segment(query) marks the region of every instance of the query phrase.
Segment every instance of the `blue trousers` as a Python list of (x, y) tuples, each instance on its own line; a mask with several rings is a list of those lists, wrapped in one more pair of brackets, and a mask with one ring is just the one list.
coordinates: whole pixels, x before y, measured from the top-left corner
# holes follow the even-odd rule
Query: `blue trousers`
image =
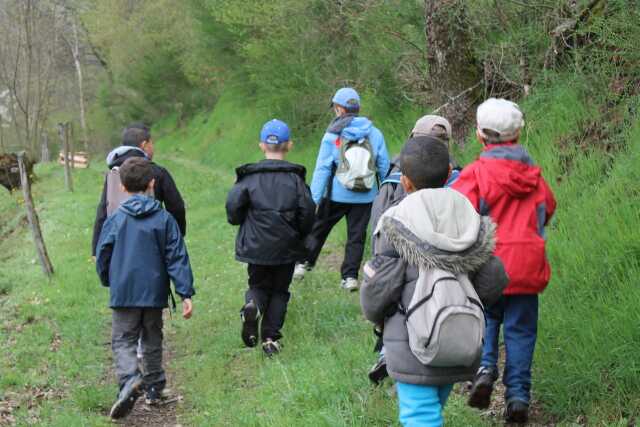
[(503, 378), (503, 382), (506, 387), (506, 402), (517, 400), (529, 403), (530, 399), (531, 379), (531, 370), (537, 334), (538, 310), (538, 295), (510, 295), (504, 296), (495, 304), (485, 309), (486, 321), (486, 331), (481, 366), (497, 371), (499, 348), (498, 341), (501, 323), (503, 327), (503, 331), (506, 354)]
[(399, 406), (399, 419), (402, 425), (406, 427), (440, 427), (444, 424), (442, 413), (449, 395), (454, 385), (436, 386), (419, 385), (397, 382), (396, 384)]

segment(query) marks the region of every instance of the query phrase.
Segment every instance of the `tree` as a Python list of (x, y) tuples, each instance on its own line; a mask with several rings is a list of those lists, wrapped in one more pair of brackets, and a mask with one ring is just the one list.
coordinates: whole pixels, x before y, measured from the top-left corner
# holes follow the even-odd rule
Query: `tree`
[(481, 94), (482, 76), (481, 70), (474, 56), (471, 43), (470, 25), (467, 16), (467, 10), (464, 0), (425, 0), (425, 13), (427, 49), (428, 74), (434, 103), (441, 106), (435, 111), (449, 119), (453, 127), (455, 140), (461, 141), (467, 133), (468, 125), (472, 120), (473, 108), (478, 101)]
[(49, 113), (52, 90), (55, 78), (55, 57), (58, 43), (57, 6), (44, 0), (0, 0), (0, 35), (4, 41), (0, 45), (0, 90), (6, 88), (9, 92), (8, 108), (18, 142), (24, 147), (35, 153), (39, 136)]

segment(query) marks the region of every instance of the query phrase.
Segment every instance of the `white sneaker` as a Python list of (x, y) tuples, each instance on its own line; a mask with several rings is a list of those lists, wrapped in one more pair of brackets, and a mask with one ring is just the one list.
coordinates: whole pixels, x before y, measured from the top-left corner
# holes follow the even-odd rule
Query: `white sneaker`
[(311, 270), (310, 269), (307, 262), (303, 262), (305, 263), (296, 263), (293, 275), (293, 279), (298, 280), (302, 280), (304, 277), (307, 271)]
[(358, 280), (354, 278), (346, 278), (341, 281), (341, 287), (346, 290), (350, 291), (354, 291), (358, 290), (359, 286)]

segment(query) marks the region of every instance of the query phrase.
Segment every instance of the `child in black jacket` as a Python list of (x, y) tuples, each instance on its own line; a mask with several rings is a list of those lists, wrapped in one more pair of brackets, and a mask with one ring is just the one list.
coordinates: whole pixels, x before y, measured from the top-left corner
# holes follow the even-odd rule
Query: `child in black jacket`
[(242, 328), (242, 339), (246, 346), (253, 347), (258, 344), (258, 324), (261, 318), (261, 334), (263, 351), (270, 356), (280, 351), (281, 329), (284, 323), (287, 306), (290, 296), (288, 289), (292, 279), (295, 263), (305, 257), (303, 240), (313, 227), (315, 207), (305, 180), (305, 167), (283, 160), (292, 146), (288, 127), (284, 122), (274, 119), (264, 124), (260, 137), (260, 147), (266, 159), (256, 163), (243, 165), (236, 170), (237, 180), (227, 197), (226, 208), (229, 224), (240, 226), (236, 241), (236, 260), (248, 263), (249, 287), (245, 295), (245, 305), (241, 308)]

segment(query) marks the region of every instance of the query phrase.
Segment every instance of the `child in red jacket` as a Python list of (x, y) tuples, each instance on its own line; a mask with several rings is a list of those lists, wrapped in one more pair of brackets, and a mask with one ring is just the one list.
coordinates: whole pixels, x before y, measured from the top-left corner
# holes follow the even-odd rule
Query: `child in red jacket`
[(508, 422), (527, 422), (530, 397), (532, 361), (537, 334), (538, 306), (538, 294), (544, 290), (550, 279), (550, 267), (545, 254), (544, 228), (553, 214), (556, 206), (554, 195), (542, 176), (540, 167), (536, 166), (524, 147), (518, 143), (520, 132), (524, 124), (523, 116), (517, 104), (503, 99), (490, 98), (477, 109), (477, 137), (485, 148), (477, 161), (464, 168), (459, 178), (452, 187), (466, 195), (481, 215), (489, 215), (497, 224), (497, 244), (495, 254), (502, 259), (510, 280), (501, 299), (494, 305), (486, 308), (486, 333), (481, 366), (474, 380), (468, 405), (482, 409), (489, 407), (493, 384), (498, 377), (498, 337), (502, 323), (506, 355), (503, 379), (506, 389), (506, 407), (505, 416)]

